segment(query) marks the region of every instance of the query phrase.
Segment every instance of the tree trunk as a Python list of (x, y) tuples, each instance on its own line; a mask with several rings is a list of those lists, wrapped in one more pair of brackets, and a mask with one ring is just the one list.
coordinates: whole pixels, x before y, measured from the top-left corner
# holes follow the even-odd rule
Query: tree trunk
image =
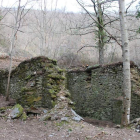
[(98, 29), (98, 35), (99, 43), (98, 41), (99, 53), (99, 64), (102, 65), (104, 64), (104, 52), (105, 40), (105, 36), (106, 36), (103, 28), (104, 26), (104, 24), (103, 19), (104, 21), (103, 17), (103, 13), (101, 5), (99, 1), (100, 0), (97, 0), (98, 13), (97, 18), (99, 24), (97, 25)]
[(124, 93), (123, 98), (123, 104), (122, 121), (122, 125), (128, 125), (130, 122), (130, 114), (131, 98), (131, 85), (130, 68), (130, 56), (128, 40), (127, 26), (125, 9), (125, 0), (119, 0), (119, 9), (120, 21), (121, 33), (123, 53), (123, 95)]
[(104, 64), (104, 46), (101, 42), (100, 40), (99, 43), (99, 64), (102, 65)]
[[(6, 101), (9, 101), (9, 92), (10, 80), (12, 67), (12, 51), (11, 49), (10, 58), (9, 70), (8, 79), (6, 91)], [(11, 46), (12, 46), (12, 45), (11, 44)]]

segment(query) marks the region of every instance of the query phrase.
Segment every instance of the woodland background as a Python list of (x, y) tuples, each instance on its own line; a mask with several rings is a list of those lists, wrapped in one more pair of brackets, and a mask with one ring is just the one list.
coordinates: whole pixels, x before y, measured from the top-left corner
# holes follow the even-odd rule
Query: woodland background
[[(48, 57), (54, 59), (58, 60), (59, 65), (66, 67), (87, 65), (91, 65), (98, 64), (99, 55), (98, 48), (96, 44), (97, 40), (96, 29), (97, 29), (96, 24), (89, 16), (86, 12), (81, 10), (81, 12), (77, 13), (68, 12), (64, 9), (57, 9), (57, 5), (51, 10), (47, 10), (47, 5), (38, 9), (26, 9), (28, 3), (24, 4), (26, 5), (22, 5), (20, 13), (22, 17), (20, 20), (20, 26), (16, 35), (15, 43), (12, 55), (15, 57), (21, 58), (25, 57), (26, 58), (43, 55)], [(0, 50), (1, 56), (7, 56), (9, 53), (11, 38), (15, 22), (15, 17), (17, 9), (12, 7), (4, 8), (6, 7), (1, 6), (0, 13), (1, 20), (0, 23)], [(140, 43), (138, 29), (139, 31), (139, 20), (140, 19), (136, 18), (137, 12), (137, 8), (128, 10), (127, 16), (128, 24), (127, 23), (128, 28), (130, 48), (130, 59), (136, 63), (136, 64), (140, 65), (140, 50), (139, 45)], [(119, 13), (112, 9), (108, 6), (105, 10), (106, 10), (104, 18), (106, 22), (113, 20), (106, 28), (112, 36), (116, 38), (121, 43), (120, 34), (120, 26), (119, 19), (115, 21), (119, 17)], [(112, 40), (105, 44), (105, 64), (110, 63), (117, 62), (122, 60), (122, 50), (120, 46), (113, 40)]]

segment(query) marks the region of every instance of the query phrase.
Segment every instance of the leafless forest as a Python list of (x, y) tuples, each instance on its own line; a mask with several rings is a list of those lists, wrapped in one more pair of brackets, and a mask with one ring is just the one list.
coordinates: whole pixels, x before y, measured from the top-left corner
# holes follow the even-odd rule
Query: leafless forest
[[(48, 10), (44, 8), (42, 10), (28, 9), (22, 7), (20, 13), (22, 17), (20, 20), (20, 25), (16, 34), (15, 42), (12, 54), (15, 57), (30, 57), (43, 55), (53, 59), (56, 59), (60, 65), (68, 67), (74, 66), (91, 65), (98, 64), (99, 52), (96, 46), (97, 39), (95, 29), (96, 31), (96, 23), (89, 17), (87, 13), (83, 12), (79, 13), (66, 12), (65, 10)], [(0, 34), (0, 55), (9, 55), (9, 51), (11, 42), (11, 38), (14, 27), (14, 23), (17, 10), (16, 8), (7, 8), (1, 7), (0, 15), (1, 17), (0, 25), (1, 23)], [(136, 11), (129, 11), (127, 19), (128, 19), (128, 28), (130, 45), (131, 59), (133, 61), (137, 64), (139, 64), (140, 56), (139, 57), (140, 52), (139, 43), (140, 45), (139, 34), (135, 32), (139, 29), (139, 21), (136, 17)], [(118, 61), (121, 61), (122, 56), (122, 52), (121, 47), (117, 44), (115, 40), (112, 40), (105, 44), (105, 63), (110, 63)], [(119, 20), (115, 20), (115, 21), (109, 24), (106, 28), (110, 34), (120, 42), (121, 42), (120, 37), (120, 27)], [(105, 18), (105, 22), (110, 22), (108, 21), (116, 19), (120, 16), (112, 10), (112, 11), (108, 12)]]

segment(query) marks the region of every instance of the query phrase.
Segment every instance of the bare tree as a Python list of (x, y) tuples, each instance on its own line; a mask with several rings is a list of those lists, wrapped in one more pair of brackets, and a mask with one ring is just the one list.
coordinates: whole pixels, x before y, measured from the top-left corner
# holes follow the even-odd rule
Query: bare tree
[(19, 0), (18, 3), (19, 4), (18, 7), (15, 18), (15, 22), (12, 35), (10, 49), (9, 55), (10, 57), (9, 72), (8, 76), (8, 80), (6, 94), (6, 101), (9, 101), (9, 91), (10, 79), (12, 67), (12, 54), (15, 43), (16, 37), (17, 32), (20, 26), (19, 15), (20, 17), (20, 12), (21, 0)]
[(30, 9), (29, 9), (25, 12), (24, 13), (25, 7), (28, 3), (28, 1), (24, 4), (26, 5), (21, 5), (21, 0), (18, 0), (18, 5), (17, 9), (15, 13), (14, 22), (14, 26), (12, 28), (12, 33), (10, 43), (10, 48), (9, 55), (10, 59), (9, 68), (8, 80), (6, 92), (6, 101), (10, 100), (9, 99), (9, 92), (10, 80), (12, 68), (12, 60), (13, 50), (15, 46), (15, 42), (17, 37), (17, 32), (18, 32), (21, 25), (21, 21), (26, 15)]
[(31, 23), (30, 29), (34, 34), (34, 38), (35, 38), (40, 41), (36, 43), (38, 47), (39, 45), (39, 54), (42, 55), (47, 55), (47, 52), (48, 54), (50, 50), (49, 49), (49, 42), (51, 42), (47, 39), (53, 37), (54, 28), (54, 22), (57, 14), (56, 11), (57, 4), (57, 0), (52, 2), (56, 4), (55, 5), (51, 4), (53, 5), (52, 9), (49, 9), (49, 4), (47, 0), (42, 0), (38, 1), (38, 10), (35, 10), (33, 15), (32, 15), (34, 19), (32, 22), (34, 23), (32, 25)]
[[(120, 44), (115, 37), (110, 34), (109, 31), (106, 30), (106, 26), (109, 25), (110, 25), (114, 22), (118, 20), (120, 18), (114, 17), (111, 15), (112, 16), (112, 20), (106, 13), (105, 10), (106, 10), (110, 7), (111, 3), (111, 1), (105, 1), (95, 0), (91, 0), (92, 5), (88, 5), (88, 7), (92, 7), (92, 8), (94, 11), (94, 13), (92, 13), (86, 8), (86, 4), (85, 6), (82, 1), (78, 0), (77, 1), (79, 4), (85, 11), (91, 19), (92, 21), (92, 27), (91, 25), (88, 27), (92, 28), (91, 27), (93, 28), (94, 26), (95, 30), (93, 31), (92, 32), (97, 35), (96, 36), (98, 41), (97, 46), (96, 44), (95, 47), (98, 46), (99, 52), (99, 64), (104, 64), (104, 53), (105, 45), (112, 39), (116, 40), (116, 41), (120, 46)], [(90, 45), (93, 47), (94, 47), (94, 46)], [(87, 47), (89, 47), (88, 45)]]
[[(77, 27), (76, 25), (75, 29), (79, 29), (79, 33), (76, 35), (81, 35), (94, 34), (95, 36), (96, 37), (92, 39), (98, 41), (95, 45), (91, 44), (91, 43), (83, 45), (81, 48), (92, 47), (98, 48), (99, 52), (99, 64), (104, 64), (104, 61), (105, 49), (107, 45), (108, 44), (117, 43), (120, 47), (121, 45), (121, 43), (120, 34), (116, 34), (120, 32), (119, 23), (119, 15), (117, 11), (113, 9), (117, 7), (112, 2), (116, 0), (89, 0), (85, 2), (86, 1), (80, 0), (76, 0), (85, 12), (85, 15), (89, 17), (89, 19), (90, 19), (84, 27), (83, 24), (80, 28), (80, 26)], [(132, 29), (128, 32), (130, 32), (129, 40), (131, 40), (135, 38), (136, 36), (136, 31), (135, 34), (133, 29)], [(128, 10), (131, 6), (136, 0), (131, 0), (131, 1), (126, 9), (127, 14), (128, 12)], [(131, 21), (133, 19), (131, 18), (130, 18)], [(127, 17), (129, 15), (128, 13)], [(84, 31), (84, 32), (81, 31), (85, 30)], [(132, 15), (130, 16), (132, 17)], [(74, 29), (73, 31), (75, 31)], [(75, 34), (74, 32), (73, 34)], [(81, 50), (80, 48), (79, 50)]]

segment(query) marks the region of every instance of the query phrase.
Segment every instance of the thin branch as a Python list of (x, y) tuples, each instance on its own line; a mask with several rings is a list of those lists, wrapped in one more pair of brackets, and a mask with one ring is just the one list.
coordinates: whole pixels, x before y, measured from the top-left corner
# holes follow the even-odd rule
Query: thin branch
[(101, 27), (105, 30), (103, 31), (106, 31), (111, 37), (113, 39), (117, 42), (118, 45), (122, 47), (122, 46), (115, 37), (106, 30), (99, 22), (95, 20), (84, 6), (77, 0), (76, 0), (78, 3), (87, 13), (92, 19), (93, 20)]
[[(8, 27), (14, 29), (14, 26), (12, 26), (4, 24), (0, 24), (0, 25)], [(18, 29), (18, 31), (24, 33), (24, 31)]]
[(119, 20), (121, 18), (117, 18), (113, 20), (111, 20), (108, 22), (104, 24), (104, 27), (107, 25)]
[[(9, 8), (8, 10), (3, 16), (0, 21), (4, 19), (7, 14), (9, 13), (12, 8)], [(13, 7), (14, 6), (16, 2), (11, 6)]]
[(128, 10), (134, 2), (138, 1), (136, 0), (132, 0), (129, 5), (126, 9), (126, 14), (128, 11)]
[(91, 45), (92, 46), (84, 46), (80, 48), (77, 52), (78, 54), (79, 52), (80, 51), (84, 48), (89, 47), (96, 47), (97, 48), (99, 46), (95, 46)]
[(94, 10), (97, 17), (97, 14), (96, 5), (94, 0), (91, 0), (94, 6)]

